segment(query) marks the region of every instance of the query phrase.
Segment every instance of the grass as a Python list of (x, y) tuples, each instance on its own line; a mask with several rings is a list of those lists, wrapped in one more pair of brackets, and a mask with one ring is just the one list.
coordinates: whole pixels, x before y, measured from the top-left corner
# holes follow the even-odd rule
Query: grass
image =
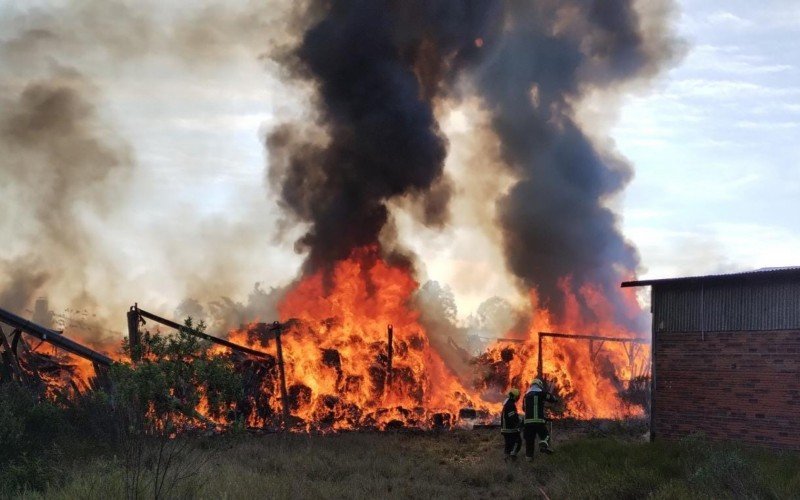
[[(351, 433), (332, 435), (280, 435), (219, 437), (196, 441), (191, 460), (211, 459), (200, 473), (180, 483), (170, 496), (183, 498), (491, 498), (667, 498), (800, 498), (800, 454), (711, 444), (699, 438), (675, 442), (650, 443), (625, 433), (597, 437), (566, 433), (556, 437), (557, 453), (551, 456), (537, 455), (534, 462), (504, 463), (502, 456), (502, 438), (496, 429), (434, 433), (403, 432), (387, 433)], [(23, 498), (124, 498), (123, 472), (119, 460), (112, 455), (78, 462), (69, 467), (63, 481), (54, 482), (40, 492), (21, 492)]]

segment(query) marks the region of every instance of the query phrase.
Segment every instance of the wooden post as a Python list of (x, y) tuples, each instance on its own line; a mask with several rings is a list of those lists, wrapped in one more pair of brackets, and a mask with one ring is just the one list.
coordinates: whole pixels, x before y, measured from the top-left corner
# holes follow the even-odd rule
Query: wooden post
[(537, 377), (543, 380), (543, 355), (542, 351), (543, 347), (542, 339), (543, 337), (542, 332), (538, 332), (538, 360), (537, 373), (538, 371)]
[(388, 331), (388, 337), (387, 346), (388, 358), (387, 369), (386, 386), (391, 388), (393, 373), (393, 325), (389, 324), (387, 329)]
[(273, 325), (275, 336), (280, 383), (280, 387), (283, 413), (283, 426), (287, 428), (289, 419), (290, 413), (285, 374), (284, 362), (281, 339), (281, 335), (282, 325), (276, 321)]
[(131, 358), (131, 362), (138, 362), (141, 354), (139, 327), (140, 318), (138, 312), (138, 304), (136, 304), (130, 308), (127, 314), (128, 331), (129, 335), (128, 339), (129, 343)]

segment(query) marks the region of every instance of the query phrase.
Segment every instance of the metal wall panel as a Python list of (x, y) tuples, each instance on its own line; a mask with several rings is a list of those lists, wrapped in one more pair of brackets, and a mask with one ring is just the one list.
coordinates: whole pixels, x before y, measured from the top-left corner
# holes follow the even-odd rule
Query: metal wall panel
[(655, 332), (763, 331), (791, 329), (800, 329), (800, 279), (780, 279), (769, 281), (761, 279), (751, 280), (743, 279), (742, 281), (653, 285), (653, 319)]

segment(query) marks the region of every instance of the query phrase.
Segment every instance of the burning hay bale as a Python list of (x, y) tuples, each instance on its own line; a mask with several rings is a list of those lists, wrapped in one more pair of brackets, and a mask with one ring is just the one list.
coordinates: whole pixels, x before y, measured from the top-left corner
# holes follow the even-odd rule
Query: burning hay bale
[[(510, 387), (526, 388), (532, 377), (537, 375), (548, 383), (551, 392), (562, 401), (551, 410), (555, 416), (579, 418), (616, 418), (642, 415), (648, 407), (649, 386), (643, 382), (649, 379), (648, 349), (642, 348), (643, 339), (635, 337), (618, 337), (540, 332), (536, 343), (532, 339), (521, 342), (514, 338), (515, 346), (506, 345), (508, 340), (502, 339), (471, 361), (478, 369), (478, 384), (488, 391), (500, 394)], [(551, 338), (557, 342), (543, 344), (543, 338)]]
[[(286, 397), (280, 396), (280, 370), (266, 374), (262, 384), (263, 391), (270, 394), (271, 414), (279, 414), (284, 404), (291, 417), (291, 427), (307, 430), (340, 430), (364, 428), (411, 427), (430, 428), (453, 423), (460, 407), (480, 403), (480, 398), (458, 380), (431, 346), (416, 313), (410, 306), (410, 298), (416, 284), (405, 268), (388, 264), (378, 257), (376, 248), (356, 252), (349, 261), (342, 262), (332, 275), (320, 272), (302, 281), (288, 293), (281, 306), (280, 316), (291, 319), (281, 323), (279, 336), (285, 371)], [(246, 346), (265, 345), (263, 328), (256, 324), (229, 334), (230, 340)]]

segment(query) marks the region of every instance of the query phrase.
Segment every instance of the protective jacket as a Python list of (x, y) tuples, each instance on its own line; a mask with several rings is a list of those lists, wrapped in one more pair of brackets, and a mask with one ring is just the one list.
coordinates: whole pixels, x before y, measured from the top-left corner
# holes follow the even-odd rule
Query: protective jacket
[(516, 408), (516, 400), (512, 400), (511, 398), (507, 398), (503, 406), (501, 417), (501, 433), (518, 433), (520, 426), (520, 418)]
[(526, 424), (545, 423), (544, 402), (557, 402), (558, 399), (538, 386), (532, 386), (526, 393), (523, 400), (524, 422)]

